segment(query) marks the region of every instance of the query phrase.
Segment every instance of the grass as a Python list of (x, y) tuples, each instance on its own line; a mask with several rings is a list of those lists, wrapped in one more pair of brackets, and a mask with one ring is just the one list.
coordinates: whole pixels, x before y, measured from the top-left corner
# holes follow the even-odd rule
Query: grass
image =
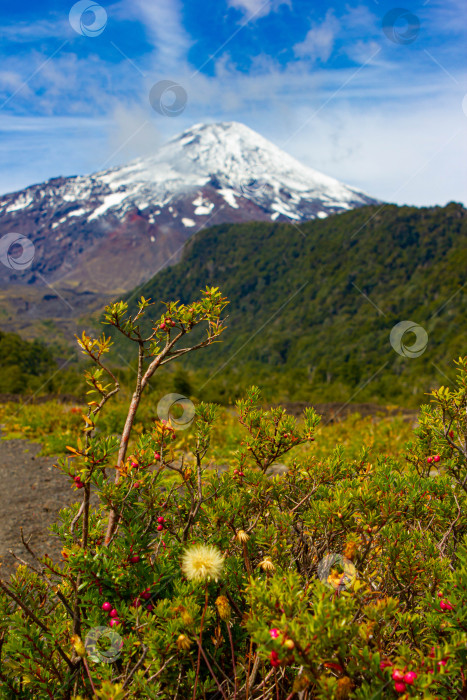
[[(342, 446), (345, 458), (353, 460), (360, 456), (363, 448), (371, 451), (374, 456), (402, 456), (407, 442), (411, 439), (413, 430), (412, 421), (399, 416), (384, 417), (379, 415), (362, 417), (357, 412), (338, 422), (319, 425), (311, 451), (317, 458), (324, 459), (332, 454), (338, 445)], [(59, 456), (67, 453), (66, 445), (75, 445), (83, 424), (81, 414), (83, 407), (51, 401), (43, 404), (20, 405), (12, 403), (0, 405), (0, 422), (3, 427), (2, 439), (25, 438), (42, 444), (41, 455)], [(232, 408), (221, 408), (212, 435), (212, 459), (215, 464), (229, 464), (246, 431), (238, 424), (236, 410)], [(121, 400), (108, 405), (97, 422), (97, 430), (106, 434), (119, 434), (122, 429), (128, 404)], [(155, 403), (149, 397), (145, 404), (140, 408), (134, 430), (134, 437), (149, 427), (157, 416)], [(310, 446), (298, 446), (283, 459), (286, 464), (309, 455)], [(191, 429), (178, 431), (175, 447), (189, 451)]]

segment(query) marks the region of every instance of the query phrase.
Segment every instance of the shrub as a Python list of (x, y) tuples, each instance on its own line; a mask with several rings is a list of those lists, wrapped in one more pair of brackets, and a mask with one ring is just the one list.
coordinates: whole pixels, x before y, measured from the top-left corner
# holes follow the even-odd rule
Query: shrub
[[(440, 698), (467, 697), (466, 665), (467, 647), (467, 461), (467, 358), (459, 359), (457, 389), (433, 391), (432, 405), (423, 408), (414, 442), (407, 447), (407, 460), (373, 456), (364, 448), (357, 459), (348, 459), (339, 447), (325, 460), (314, 458), (312, 446), (281, 475), (274, 465), (295, 446), (311, 444), (319, 417), (307, 408), (300, 423), (280, 408), (262, 410), (260, 391), (254, 386), (236, 405), (244, 436), (227, 470), (216, 470), (209, 461), (210, 440), (217, 413), (216, 406), (200, 402), (190, 414), (190, 403), (180, 399), (174, 409), (129, 442), (133, 424), (149, 372), (195, 348), (215, 342), (224, 328), (219, 316), (226, 303), (217, 289), (206, 289), (201, 301), (188, 307), (170, 303), (148, 339), (141, 335), (138, 323), (150, 304), (142, 298), (136, 318), (128, 318), (124, 303), (107, 308), (107, 320), (137, 344), (139, 361), (136, 386), (121, 439), (95, 432), (100, 412), (119, 386), (102, 361), (110, 342), (81, 336), (80, 346), (98, 366), (86, 376), (93, 392), (81, 438), (59, 465), (83, 496), (82, 502), (63, 510), (53, 530), (63, 540), (62, 563), (43, 558), (33, 567), (21, 565), (9, 583), (0, 580), (0, 685), (4, 698), (105, 699), (143, 698), (274, 699), (423, 697)], [(198, 324), (207, 324), (207, 336), (192, 348), (178, 348), (178, 342)], [(99, 506), (90, 506), (91, 491), (98, 496)]]

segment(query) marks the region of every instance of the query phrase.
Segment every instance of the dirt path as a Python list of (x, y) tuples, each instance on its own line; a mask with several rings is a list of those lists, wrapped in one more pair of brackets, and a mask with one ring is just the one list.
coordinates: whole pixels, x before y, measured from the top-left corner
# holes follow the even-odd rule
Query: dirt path
[(1, 565), (0, 576), (7, 580), (18, 564), (7, 550), (12, 549), (16, 554), (29, 562), (34, 562), (21, 542), (20, 527), (22, 526), (25, 539), (31, 534), (30, 546), (39, 555), (47, 554), (57, 561), (60, 556), (60, 540), (52, 533), (48, 531), (48, 526), (58, 520), (58, 513), (60, 509), (79, 499), (78, 493), (71, 488), (69, 479), (53, 466), (55, 460), (50, 457), (37, 457), (41, 448), (39, 444), (29, 442), (25, 440), (0, 440), (0, 559)]

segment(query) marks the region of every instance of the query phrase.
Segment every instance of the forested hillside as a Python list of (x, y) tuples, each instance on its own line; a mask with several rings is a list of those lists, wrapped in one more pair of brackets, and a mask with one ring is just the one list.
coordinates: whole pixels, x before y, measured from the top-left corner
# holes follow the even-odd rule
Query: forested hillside
[[(197, 354), (190, 366), (195, 369), (195, 388), (211, 398), (237, 396), (253, 379), (277, 399), (347, 400), (358, 390), (359, 400), (419, 402), (430, 387), (449, 382), (452, 359), (465, 351), (467, 336), (465, 320), (466, 296), (463, 288), (467, 266), (467, 238), (466, 211), (460, 204), (451, 203), (445, 207), (416, 208), (391, 205), (366, 207), (302, 225), (255, 223), (216, 226), (199, 232), (187, 243), (181, 263), (163, 271), (128, 297), (130, 309), (141, 294), (157, 302), (174, 299), (191, 302), (206, 285), (217, 285), (230, 301), (228, 327), (219, 346)], [(395, 352), (389, 340), (391, 328), (407, 319), (423, 327), (429, 336), (426, 350), (418, 357), (405, 357)], [(402, 340), (410, 347), (416, 338), (410, 334)]]

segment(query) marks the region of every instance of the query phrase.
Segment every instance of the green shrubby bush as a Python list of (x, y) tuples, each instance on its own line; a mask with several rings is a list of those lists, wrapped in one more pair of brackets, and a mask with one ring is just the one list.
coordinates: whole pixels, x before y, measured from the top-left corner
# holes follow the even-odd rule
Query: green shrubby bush
[[(213, 404), (199, 403), (191, 420), (188, 401), (135, 436), (128, 449), (137, 409), (152, 371), (189, 351), (179, 343), (197, 324), (208, 328), (199, 348), (215, 342), (224, 328), (219, 318), (226, 302), (213, 287), (191, 306), (170, 304), (149, 337), (142, 337), (138, 322), (150, 304), (142, 298), (137, 316), (130, 319), (123, 303), (107, 308), (107, 320), (137, 345), (139, 359), (136, 386), (121, 435), (97, 432), (102, 408), (118, 389), (118, 382), (103, 362), (109, 340), (81, 336), (81, 346), (97, 365), (87, 376), (92, 392), (81, 438), (59, 465), (83, 500), (62, 511), (53, 531), (63, 540), (62, 562), (36, 558), (36, 566), (20, 566), (10, 582), (0, 581), (0, 685), (2, 697), (122, 700), (128, 698), (282, 700), (321, 698), (466, 698), (467, 614), (467, 358), (459, 359), (457, 387), (433, 392), (431, 406), (425, 406), (405, 459), (373, 453), (366, 447), (350, 459), (338, 445), (329, 457), (316, 458), (312, 444), (320, 418), (309, 408), (299, 423), (280, 408), (262, 410), (260, 391), (253, 386), (236, 405), (243, 436), (226, 471), (211, 468), (210, 445), (218, 411)], [(274, 466), (290, 453), (287, 472), (279, 475)], [(91, 493), (98, 494), (99, 507), (90, 506)]]

